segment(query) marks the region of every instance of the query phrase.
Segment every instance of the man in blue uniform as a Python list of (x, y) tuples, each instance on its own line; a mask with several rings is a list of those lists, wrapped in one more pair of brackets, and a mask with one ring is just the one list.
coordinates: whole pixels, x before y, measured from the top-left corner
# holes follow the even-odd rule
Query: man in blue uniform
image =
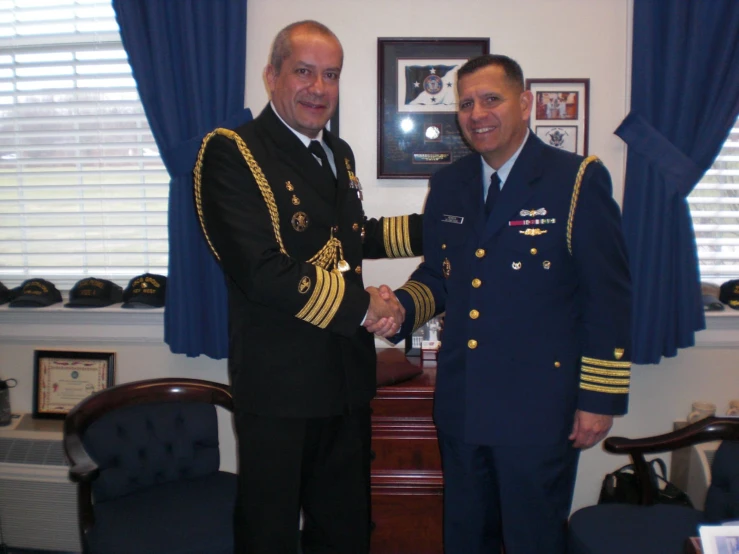
[(469, 61), (458, 73), (459, 123), (466, 140), (476, 152), (432, 175), (424, 217), (424, 261), (397, 294), (408, 315), (398, 337), (405, 336), (435, 314), (446, 312), (438, 368), (434, 411), (444, 471), (444, 542), (446, 554), (498, 553), (503, 543), (507, 554), (557, 554), (565, 551), (566, 531), (580, 449), (591, 447), (607, 435), (614, 415), (626, 413), (630, 376), (630, 280), (617, 203), (613, 200), (609, 173), (595, 157), (584, 158), (546, 145), (527, 128), (534, 98), (524, 85), (521, 67), (507, 56), (487, 55)]

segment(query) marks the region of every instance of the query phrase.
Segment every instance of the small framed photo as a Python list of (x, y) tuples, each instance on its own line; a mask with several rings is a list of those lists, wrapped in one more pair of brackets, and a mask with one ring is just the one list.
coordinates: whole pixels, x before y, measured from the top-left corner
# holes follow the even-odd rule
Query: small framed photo
[(589, 94), (589, 79), (526, 79), (526, 88), (532, 92), (534, 104), (531, 113), (531, 128), (546, 144), (585, 156), (588, 152)]
[(423, 359), (436, 360), (436, 355), (441, 346), (441, 339), (443, 328), (443, 323), (444, 315), (441, 314), (431, 319), (414, 331), (411, 335), (406, 338), (405, 345), (405, 350), (406, 356), (418, 356)]
[(37, 350), (34, 354), (34, 387), (33, 418), (64, 419), (69, 412), (82, 400), (94, 393), (114, 385), (115, 354), (103, 352), (82, 352), (43, 350)]
[(739, 554), (739, 525), (702, 525), (699, 528), (703, 554)]

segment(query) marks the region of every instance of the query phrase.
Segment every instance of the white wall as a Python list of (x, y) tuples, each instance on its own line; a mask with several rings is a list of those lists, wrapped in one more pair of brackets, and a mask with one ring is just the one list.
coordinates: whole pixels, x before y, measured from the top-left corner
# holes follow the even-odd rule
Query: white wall
[[(616, 198), (621, 199), (625, 150), (621, 141), (612, 133), (627, 112), (630, 0), (490, 0), (486, 1), (394, 0), (248, 0), (247, 105), (257, 114), (268, 101), (261, 76), (273, 35), (285, 24), (308, 17), (324, 22), (336, 32), (345, 47), (345, 67), (342, 75), (341, 134), (353, 147), (357, 158), (358, 173), (365, 190), (367, 215), (392, 215), (421, 210), (426, 192), (425, 180), (377, 180), (376, 171), (377, 37), (491, 37), (491, 52), (508, 54), (520, 62), (528, 78), (591, 78), (590, 152), (599, 155), (612, 172)], [(226, 382), (226, 362), (171, 354), (162, 341), (162, 311), (146, 313), (116, 309), (70, 314), (68, 310), (55, 309), (12, 311), (0, 306), (0, 378), (16, 378), (20, 385), (10, 393), (14, 412), (32, 411), (33, 349), (45, 348), (113, 351), (117, 353), (117, 383), (157, 376), (196, 377)], [(630, 413), (616, 421), (613, 433), (634, 437), (669, 431), (674, 420), (685, 418), (692, 400), (709, 400), (724, 408), (730, 398), (739, 398), (736, 358), (739, 350), (739, 320), (734, 313), (709, 319), (710, 330), (698, 334), (699, 345), (655, 366), (633, 367)], [(603, 474), (626, 462), (604, 452), (599, 447), (583, 453), (573, 507), (595, 503)], [(401, 284), (418, 261), (368, 262), (365, 274), (367, 284)], [(233, 440), (227, 422), (222, 425), (226, 468), (234, 468)]]
[[(627, 88), (627, 38), (630, 26), (630, 0), (458, 0), (454, 2), (439, 0), (248, 0), (246, 102), (256, 117), (268, 100), (262, 77), (272, 39), (277, 31), (289, 23), (303, 19), (315, 19), (329, 26), (342, 41), (345, 57), (341, 79), (340, 134), (352, 147), (356, 156), (357, 174), (363, 185), (367, 216), (395, 215), (422, 210), (427, 184), (426, 180), (377, 179), (377, 37), (490, 37), (491, 52), (509, 55), (521, 63), (526, 78), (590, 78), (591, 107), (589, 153), (599, 155), (611, 172), (616, 199), (622, 198), (625, 149), (622, 141), (612, 134), (626, 114)], [(375, 285), (386, 282), (392, 286), (400, 286), (417, 264), (417, 260), (367, 261), (364, 271), (366, 283)]]

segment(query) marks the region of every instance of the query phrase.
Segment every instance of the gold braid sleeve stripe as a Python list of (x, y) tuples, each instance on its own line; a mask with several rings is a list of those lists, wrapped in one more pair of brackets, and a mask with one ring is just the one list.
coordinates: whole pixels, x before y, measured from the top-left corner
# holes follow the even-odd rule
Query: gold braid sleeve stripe
[(616, 385), (624, 387), (628, 387), (630, 383), (630, 379), (623, 379), (611, 378), (599, 377), (588, 375), (581, 375), (580, 382), (585, 382), (596, 383), (604, 385)]
[(414, 331), (431, 318), (435, 312), (435, 302), (431, 290), (425, 284), (415, 281), (409, 281), (399, 289), (406, 291), (411, 297), (414, 303), (415, 309)]
[(580, 382), (580, 389), (596, 392), (612, 394), (629, 394), (629, 388), (608, 387), (590, 384)]
[(583, 373), (587, 373), (595, 375), (600, 375), (610, 377), (629, 377), (632, 371), (628, 370), (614, 370), (598, 368), (593, 367), (584, 365), (580, 367)]
[(597, 156), (592, 155), (584, 159), (578, 170), (572, 194), (568, 218), (566, 235), (567, 239), (567, 248), (571, 256), (572, 254), (572, 231), (575, 212), (585, 170), (590, 163), (595, 162), (602, 163)]
[(206, 231), (202, 207), (201, 193), (202, 189), (202, 166), (206, 147), (209, 141), (216, 135), (222, 135), (234, 141), (256, 181), (258, 187), (268, 209), (276, 241), (282, 254), (288, 255), (281, 237), (279, 225), (279, 214), (273, 193), (263, 172), (246, 144), (240, 136), (232, 130), (222, 128), (218, 128), (206, 135), (203, 141), (197, 159), (194, 171), (195, 203), (199, 221), (209, 247), (220, 262), (220, 256), (216, 251)]
[(604, 360), (587, 357), (582, 357), (581, 359), (583, 364), (587, 364), (607, 368), (616, 368), (629, 369), (632, 365), (630, 361), (620, 361)]
[(383, 218), (383, 235), (386, 254), (388, 258), (410, 257), (414, 256), (411, 246), (409, 223), (409, 215)]
[(325, 330), (332, 321), (343, 299), (345, 291), (345, 281), (338, 271), (328, 271), (316, 266), (316, 283), (312, 295), (296, 317)]

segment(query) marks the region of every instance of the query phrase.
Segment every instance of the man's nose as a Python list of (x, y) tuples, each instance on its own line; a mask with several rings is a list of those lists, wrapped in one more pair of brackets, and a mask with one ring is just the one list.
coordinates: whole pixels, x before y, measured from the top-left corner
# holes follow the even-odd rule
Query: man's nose
[(310, 86), (310, 90), (315, 94), (323, 94), (325, 90), (326, 86), (322, 76), (318, 74), (313, 80)]

